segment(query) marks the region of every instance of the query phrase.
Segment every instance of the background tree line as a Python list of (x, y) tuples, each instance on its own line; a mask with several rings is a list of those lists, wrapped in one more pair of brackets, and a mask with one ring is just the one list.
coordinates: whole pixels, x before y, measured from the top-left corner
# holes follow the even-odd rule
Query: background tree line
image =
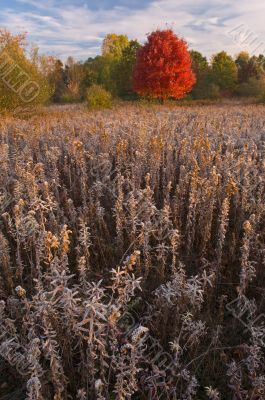
[[(94, 58), (90, 58), (84, 62), (76, 62), (70, 56), (64, 65), (59, 59), (55, 64), (55, 73), (50, 74), (55, 91), (52, 100), (56, 102), (74, 102), (84, 100), (86, 88), (96, 84), (101, 85), (115, 96), (125, 99), (134, 99), (138, 96), (133, 92), (132, 83), (132, 74), (136, 59), (136, 54), (141, 45), (137, 40), (129, 40), (127, 36), (123, 35), (110, 34), (105, 37), (102, 47), (102, 54)], [(189, 97), (196, 99), (217, 99), (223, 97), (231, 97), (236, 96), (261, 98), (265, 92), (265, 76), (264, 72), (265, 62), (265, 55), (251, 56), (246, 52), (240, 52), (235, 59), (224, 51), (214, 54), (210, 61), (198, 51), (191, 50), (192, 68), (196, 76), (197, 81)]]
[[(0, 43), (18, 64), (40, 84), (41, 90), (40, 102), (49, 101), (53, 103), (71, 103), (80, 102), (85, 99), (88, 88), (99, 85), (115, 97), (127, 100), (138, 99), (137, 95), (133, 90), (132, 79), (137, 53), (141, 46), (137, 40), (129, 40), (126, 35), (109, 34), (103, 39), (101, 54), (93, 58), (88, 58), (85, 62), (77, 61), (72, 57), (68, 57), (65, 63), (56, 57), (39, 55), (38, 48), (32, 48), (30, 52), (26, 51), (25, 39), (24, 35), (14, 36), (5, 30), (0, 30)], [(209, 62), (200, 52), (191, 50), (192, 69), (196, 77), (196, 83), (188, 97), (194, 99), (217, 99), (223, 97), (241, 96), (265, 99), (265, 84), (264, 71), (265, 59), (264, 55), (256, 56), (250, 56), (247, 52), (242, 52), (234, 59), (224, 51), (214, 55)], [(5, 84), (0, 82), (0, 91), (1, 107), (9, 108), (15, 98), (15, 93), (8, 93)], [(0, 67), (1, 78), (5, 73), (7, 66), (2, 63)], [(18, 79), (15, 75), (13, 80)]]

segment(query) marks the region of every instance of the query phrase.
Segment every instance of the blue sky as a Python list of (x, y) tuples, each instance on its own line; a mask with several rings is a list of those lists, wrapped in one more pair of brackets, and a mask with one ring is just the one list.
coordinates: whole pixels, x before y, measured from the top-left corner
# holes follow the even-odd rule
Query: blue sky
[(210, 0), (93, 0), (0, 0), (0, 26), (8, 28), (14, 33), (27, 31), (29, 40), (39, 47), (41, 53), (56, 55), (64, 60), (69, 54), (80, 60), (99, 54), (102, 40), (107, 33), (125, 33), (132, 39), (138, 38), (143, 43), (147, 33), (155, 29), (169, 27), (174, 29), (176, 33), (185, 38), (191, 48), (198, 50), (208, 56), (223, 49), (234, 55), (243, 49), (253, 53), (265, 53), (265, 0)]

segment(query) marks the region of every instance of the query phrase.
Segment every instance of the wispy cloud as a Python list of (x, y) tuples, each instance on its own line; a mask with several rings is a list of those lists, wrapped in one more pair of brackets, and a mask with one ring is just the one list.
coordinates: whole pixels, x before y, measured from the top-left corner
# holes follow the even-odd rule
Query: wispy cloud
[(125, 33), (131, 38), (137, 38), (141, 41), (145, 40), (146, 33), (158, 28), (171, 27), (180, 35), (186, 38), (191, 46), (203, 52), (208, 56), (214, 52), (224, 49), (234, 54), (240, 50), (227, 34), (228, 30), (242, 23), (246, 23), (260, 35), (262, 40), (265, 35), (265, 30), (263, 20), (265, 5), (262, 0), (253, 0), (251, 4), (246, 0), (239, 2), (233, 2), (225, 0), (197, 0), (195, 5), (193, 0), (156, 0), (152, 1), (128, 0), (100, 0), (92, 7), (91, 2), (64, 0), (48, 0), (44, 1), (30, 0), (13, 0), (13, 3), (5, 3), (0, 12), (0, 24), (4, 25), (13, 31), (28, 31), (31, 40), (38, 44), (42, 51), (55, 54), (65, 59), (70, 54), (82, 59), (99, 53), (102, 39), (109, 32)]

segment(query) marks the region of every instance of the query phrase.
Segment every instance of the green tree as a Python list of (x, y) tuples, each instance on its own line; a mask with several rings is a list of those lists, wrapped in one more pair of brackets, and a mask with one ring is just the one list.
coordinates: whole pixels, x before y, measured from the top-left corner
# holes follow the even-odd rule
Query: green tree
[(84, 82), (85, 87), (87, 88), (93, 85), (98, 83), (98, 72), (96, 60), (97, 57), (101, 57), (99, 56), (98, 56), (95, 58), (91, 58), (93, 57), (88, 58), (84, 64), (84, 69), (85, 73)]
[(136, 48), (140, 45), (135, 41), (129, 41), (127, 35), (118, 35), (113, 33), (105, 36), (102, 45), (102, 55), (94, 58), (89, 58), (84, 65), (85, 73), (84, 82), (86, 87), (89, 87), (93, 85), (99, 85), (103, 87), (113, 95), (122, 94), (130, 90), (131, 86), (130, 77), (132, 66), (135, 61)]
[(237, 57), (235, 61), (236, 64), (238, 69), (238, 83), (240, 84), (249, 80), (250, 76), (250, 57), (248, 53), (246, 52), (240, 52)]
[(134, 66), (136, 62), (136, 58), (137, 52), (141, 46), (137, 40), (131, 40), (128, 46), (124, 48), (122, 52), (121, 57), (116, 63), (113, 69), (112, 78), (115, 83), (117, 90), (117, 94), (122, 97), (127, 96), (131, 97), (133, 95), (132, 80), (132, 75)]
[(195, 73), (197, 77), (205, 72), (209, 70), (209, 65), (206, 57), (203, 56), (200, 52), (193, 50), (191, 50), (190, 53), (192, 61), (192, 69), (194, 73)]
[(212, 98), (217, 96), (218, 91), (218, 87), (212, 83), (212, 78), (211, 69), (208, 62), (206, 57), (203, 56), (200, 52), (192, 50), (190, 53), (192, 61), (192, 69), (196, 76), (196, 83), (193, 88), (191, 94), (193, 98), (198, 99)]
[(104, 56), (98, 56), (93, 59), (86, 62), (85, 67), (85, 81), (88, 87), (94, 84), (100, 85), (113, 94), (116, 94), (116, 85), (113, 79), (113, 72), (115, 68), (117, 61), (114, 57), (108, 54)]
[(49, 77), (49, 81), (53, 88), (53, 92), (52, 101), (56, 102), (60, 102), (64, 92), (65, 92), (66, 88), (65, 81), (65, 74), (64, 72), (63, 63), (58, 59), (55, 60), (54, 68), (52, 73)]
[(227, 53), (223, 51), (213, 56), (212, 62), (212, 71), (213, 83), (219, 86), (223, 95), (231, 95), (235, 89), (237, 80), (237, 66), (235, 62), (232, 57), (227, 54)]

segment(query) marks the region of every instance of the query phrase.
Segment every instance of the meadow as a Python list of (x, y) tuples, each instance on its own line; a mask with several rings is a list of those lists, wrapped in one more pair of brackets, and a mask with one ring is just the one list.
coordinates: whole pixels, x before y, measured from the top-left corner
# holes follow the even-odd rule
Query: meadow
[(235, 105), (231, 104), (187, 107), (125, 105), (108, 110), (89, 112), (81, 106), (52, 107), (41, 114), (25, 118), (3, 117), (0, 121), (0, 400), (129, 399), (211, 399), (256, 400), (265, 398), (265, 369), (264, 356), (265, 334), (265, 223), (265, 108), (261, 105)]

